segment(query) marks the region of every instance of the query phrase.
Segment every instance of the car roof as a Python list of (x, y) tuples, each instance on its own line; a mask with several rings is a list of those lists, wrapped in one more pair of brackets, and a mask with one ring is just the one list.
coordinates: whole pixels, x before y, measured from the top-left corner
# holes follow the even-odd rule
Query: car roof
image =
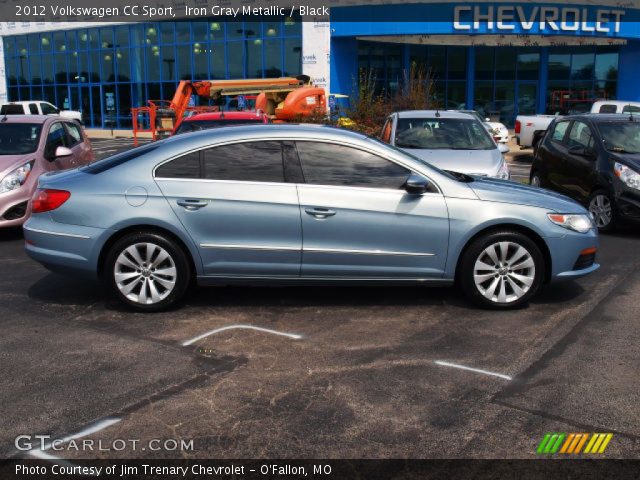
[(215, 112), (199, 113), (186, 118), (182, 121), (214, 120), (225, 119), (262, 119), (266, 115), (262, 112), (252, 111), (230, 111), (228, 112)]
[(43, 124), (47, 122), (47, 120), (55, 121), (56, 120), (61, 120), (61, 118), (59, 117), (44, 115), (10, 115), (2, 116), (0, 118), (0, 123), (39, 123)]
[(619, 106), (624, 106), (622, 107), (629, 105), (636, 106), (640, 105), (640, 102), (634, 101), (612, 100), (598, 100), (594, 102), (594, 104), (600, 106), (600, 105), (609, 104)]
[(33, 103), (50, 103), (42, 100), (30, 100), (28, 101), (12, 101), (4, 103), (5, 104), (14, 104), (27, 105)]
[(405, 111), (395, 112), (399, 118), (448, 118), (469, 119), (471, 114), (458, 111), (436, 110), (412, 110), (410, 111)]

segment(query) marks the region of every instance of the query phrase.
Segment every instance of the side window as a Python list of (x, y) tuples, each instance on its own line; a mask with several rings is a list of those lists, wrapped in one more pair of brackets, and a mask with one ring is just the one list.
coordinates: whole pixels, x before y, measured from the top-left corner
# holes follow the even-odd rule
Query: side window
[(392, 121), (391, 119), (387, 119), (382, 131), (381, 140), (386, 143), (390, 143), (391, 137), (392, 125)]
[(571, 147), (576, 146), (580, 146), (586, 148), (590, 148), (592, 145), (592, 134), (590, 129), (584, 122), (575, 121), (570, 131), (569, 135), (568, 146)]
[(157, 168), (155, 174), (156, 178), (186, 178), (197, 179), (202, 178), (202, 174), (200, 156), (200, 152), (196, 151), (187, 154), (170, 161)]
[(35, 103), (30, 103), (28, 107), (31, 114), (38, 115), (39, 113), (37, 106)]
[(55, 122), (50, 128), (47, 138), (45, 149), (45, 156), (50, 158), (54, 155), (57, 148), (61, 146), (66, 148), (67, 144), (67, 136), (66, 131), (63, 126), (61, 122)]
[(608, 114), (615, 114), (617, 111), (616, 105), (609, 104), (605, 104), (600, 106), (599, 113)]
[(47, 103), (41, 101), (40, 105), (42, 112), (43, 115), (55, 114), (59, 113), (57, 109), (51, 105)]
[(625, 105), (623, 108), (622, 113), (640, 113), (640, 107), (635, 105)]
[(568, 127), (570, 123), (569, 121), (561, 121), (556, 124), (552, 136), (552, 140), (558, 142), (563, 143), (564, 138)]
[(398, 189), (404, 185), (411, 172), (404, 167), (372, 154), (355, 148), (326, 143), (301, 141), (296, 143), (305, 179), (308, 184)]
[(69, 146), (73, 146), (83, 141), (83, 137), (79, 125), (72, 123), (64, 122), (67, 129), (69, 137)]
[(226, 180), (285, 183), (282, 150), (281, 142), (275, 141), (266, 141), (264, 142), (249, 142), (233, 144), (210, 148), (203, 151), (204, 171), (204, 178), (214, 180)]

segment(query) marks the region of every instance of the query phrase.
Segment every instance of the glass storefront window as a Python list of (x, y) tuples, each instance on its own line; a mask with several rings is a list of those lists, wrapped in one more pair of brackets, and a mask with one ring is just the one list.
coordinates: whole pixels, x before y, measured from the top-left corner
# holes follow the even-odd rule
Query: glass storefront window
[(538, 80), (539, 76), (540, 60), (540, 53), (520, 53), (517, 57), (517, 74), (518, 80)]
[(211, 44), (209, 55), (210, 60), (211, 64), (211, 70), (210, 79), (223, 79), (227, 78), (226, 73), (226, 53), (225, 44), (221, 42), (216, 42)]
[(594, 53), (583, 53), (572, 55), (571, 78), (574, 80), (591, 80), (594, 76), (594, 63), (595, 57)]
[(448, 80), (466, 80), (467, 62), (467, 47), (449, 47), (447, 50), (448, 54), (447, 77)]

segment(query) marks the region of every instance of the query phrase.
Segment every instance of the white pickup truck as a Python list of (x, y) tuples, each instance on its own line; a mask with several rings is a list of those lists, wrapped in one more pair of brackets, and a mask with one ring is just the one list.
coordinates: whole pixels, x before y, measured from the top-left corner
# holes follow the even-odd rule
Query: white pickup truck
[(0, 116), (9, 115), (58, 115), (62, 117), (76, 120), (82, 123), (82, 115), (80, 111), (65, 110), (61, 110), (50, 103), (38, 100), (32, 101), (20, 101), (4, 103), (0, 107)]
[(520, 115), (516, 117), (515, 126), (515, 135), (517, 143), (521, 148), (535, 147), (535, 143), (540, 139), (542, 134), (557, 116), (558, 115)]

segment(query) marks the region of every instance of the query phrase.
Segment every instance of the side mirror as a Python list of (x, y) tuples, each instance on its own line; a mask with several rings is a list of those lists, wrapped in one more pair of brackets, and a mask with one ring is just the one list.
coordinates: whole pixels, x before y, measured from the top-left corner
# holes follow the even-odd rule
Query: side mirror
[(55, 151), (54, 159), (57, 158), (65, 157), (73, 155), (73, 154), (72, 150), (66, 147), (62, 146), (58, 146)]
[(502, 154), (507, 153), (511, 150), (509, 148), (506, 144), (500, 143), (498, 145), (498, 149)]
[(421, 175), (416, 173), (412, 173), (407, 180), (404, 187), (407, 192), (412, 195), (420, 195), (424, 193), (428, 190), (429, 186), (429, 181), (425, 177)]

